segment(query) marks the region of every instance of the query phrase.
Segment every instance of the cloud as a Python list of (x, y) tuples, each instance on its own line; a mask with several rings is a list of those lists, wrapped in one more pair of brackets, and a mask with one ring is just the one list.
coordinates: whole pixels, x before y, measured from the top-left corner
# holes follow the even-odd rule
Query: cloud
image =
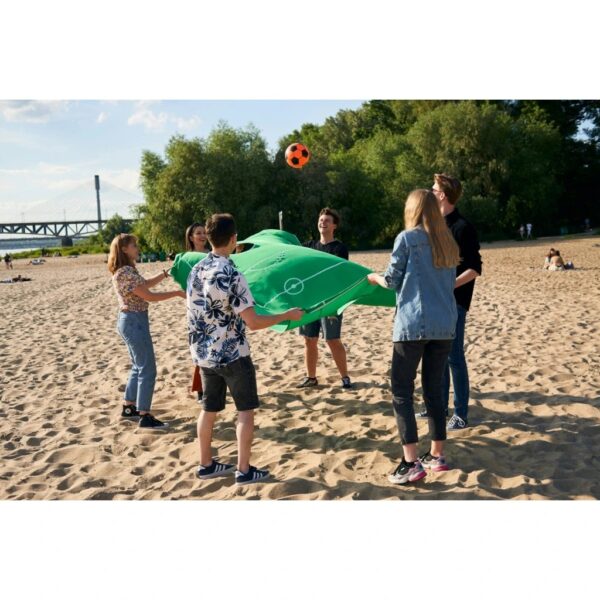
[(9, 100), (5, 101), (0, 101), (0, 111), (6, 121), (10, 122), (41, 123), (45, 123), (65, 112), (69, 109), (69, 102), (65, 101), (52, 100), (48, 101), (42, 100)]
[(188, 119), (182, 118), (171, 118), (176, 125), (177, 129), (185, 130), (194, 129), (198, 127), (202, 123), (201, 119), (197, 116), (193, 116)]
[(148, 131), (160, 132), (164, 131), (168, 125), (174, 126), (178, 130), (189, 130), (197, 128), (202, 122), (199, 116), (194, 115), (188, 118), (182, 118), (170, 113), (153, 111), (152, 106), (158, 103), (154, 101), (140, 101), (135, 104), (135, 112), (128, 118), (127, 125), (143, 125)]
[(67, 165), (58, 165), (40, 162), (38, 166), (39, 172), (44, 175), (60, 175), (70, 172), (74, 169)]
[(153, 131), (162, 131), (169, 119), (168, 113), (161, 112), (157, 114), (150, 107), (154, 102), (143, 101), (136, 103), (136, 111), (128, 118), (127, 125), (142, 125), (147, 129)]
[(108, 118), (108, 115), (103, 110), (98, 116), (96, 120), (97, 123), (100, 124), (104, 123)]

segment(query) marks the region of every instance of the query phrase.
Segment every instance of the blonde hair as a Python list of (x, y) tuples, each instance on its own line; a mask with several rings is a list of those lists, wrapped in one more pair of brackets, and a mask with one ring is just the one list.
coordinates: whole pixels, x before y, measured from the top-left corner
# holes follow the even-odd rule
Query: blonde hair
[(431, 245), (434, 267), (439, 268), (452, 268), (457, 266), (460, 261), (459, 248), (450, 231), (440, 211), (436, 197), (432, 191), (425, 189), (417, 189), (410, 193), (405, 203), (404, 216), (405, 229), (413, 229), (420, 226), (427, 234)]
[(122, 233), (116, 236), (111, 243), (108, 261), (108, 269), (113, 275), (119, 269), (124, 266), (134, 266), (134, 261), (127, 256), (124, 251), (124, 248), (133, 242), (137, 243), (137, 238), (135, 235)]

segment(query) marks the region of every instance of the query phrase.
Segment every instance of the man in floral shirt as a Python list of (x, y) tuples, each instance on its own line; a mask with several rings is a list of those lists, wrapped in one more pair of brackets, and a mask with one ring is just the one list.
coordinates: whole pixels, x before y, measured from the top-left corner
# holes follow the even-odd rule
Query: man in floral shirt
[(254, 427), (254, 410), (259, 407), (255, 369), (250, 356), (250, 350), (246, 335), (246, 325), (252, 330), (262, 329), (284, 321), (301, 319), (303, 312), (296, 308), (277, 315), (257, 315), (254, 308), (255, 303), (246, 280), (229, 258), (238, 243), (235, 222), (231, 214), (214, 214), (206, 222), (207, 235), (213, 250), (191, 270), (187, 284), (187, 302), (189, 342), (193, 362), (200, 367), (203, 389), (202, 410), (198, 420), (198, 435), (200, 447), (200, 465), (196, 475), (202, 480), (224, 475), (234, 469), (235, 465), (220, 462), (212, 458), (211, 446), (213, 429), (217, 413), (225, 409), (225, 390), (229, 390), (238, 411), (237, 437), (238, 441), (238, 458), (235, 479), (238, 485), (258, 482), (270, 476), (268, 471), (258, 469), (249, 463)]

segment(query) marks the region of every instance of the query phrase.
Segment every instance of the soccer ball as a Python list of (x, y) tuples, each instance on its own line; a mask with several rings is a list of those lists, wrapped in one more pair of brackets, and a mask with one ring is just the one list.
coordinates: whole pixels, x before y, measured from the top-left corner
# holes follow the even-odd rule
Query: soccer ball
[(300, 169), (310, 160), (310, 153), (307, 147), (300, 143), (293, 143), (285, 150), (285, 157), (287, 164), (293, 168)]

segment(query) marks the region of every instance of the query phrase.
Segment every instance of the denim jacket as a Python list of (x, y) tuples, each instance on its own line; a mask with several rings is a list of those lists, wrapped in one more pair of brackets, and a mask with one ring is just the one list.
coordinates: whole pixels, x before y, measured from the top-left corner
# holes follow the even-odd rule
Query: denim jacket
[(396, 309), (393, 332), (393, 341), (448, 339), (454, 338), (457, 318), (457, 311), (454, 293), (456, 274), (456, 268), (434, 268), (432, 252), (427, 232), (420, 228), (402, 231), (396, 238), (389, 265), (384, 276), (388, 287), (396, 291)]

